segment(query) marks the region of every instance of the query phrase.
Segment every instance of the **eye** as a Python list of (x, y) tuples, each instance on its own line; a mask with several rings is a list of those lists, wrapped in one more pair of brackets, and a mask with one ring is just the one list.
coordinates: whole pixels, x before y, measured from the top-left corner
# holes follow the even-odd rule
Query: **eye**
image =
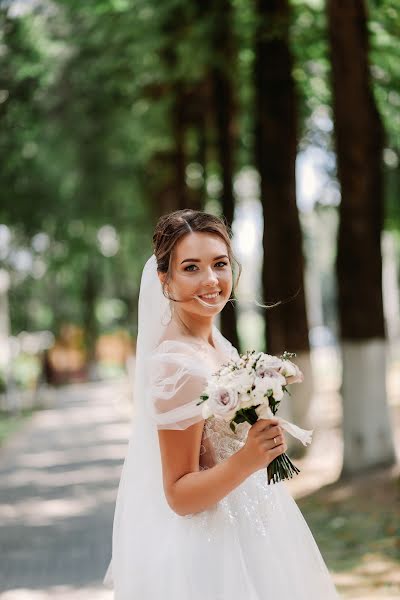
[(190, 271), (188, 270), (192, 271), (191, 267), (196, 267), (196, 265), (192, 264), (184, 268), (184, 271)]
[[(192, 267), (198, 268), (197, 265), (193, 264), (186, 266), (183, 271), (194, 272), (195, 269), (192, 269)], [(227, 262), (223, 261), (217, 261), (219, 262), (215, 263), (215, 266), (219, 268), (222, 268), (228, 264)]]

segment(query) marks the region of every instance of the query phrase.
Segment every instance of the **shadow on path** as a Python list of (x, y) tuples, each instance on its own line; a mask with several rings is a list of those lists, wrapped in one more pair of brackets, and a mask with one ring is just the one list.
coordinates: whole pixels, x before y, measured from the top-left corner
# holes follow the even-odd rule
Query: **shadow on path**
[(38, 600), (56, 598), (103, 600), (111, 598), (111, 592), (103, 586), (102, 581), (111, 553), (112, 522), (117, 489), (130, 431), (130, 407), (124, 399), (125, 383), (107, 383), (72, 386), (58, 390), (54, 408), (37, 412), (0, 452), (0, 519), (1, 523), (0, 552), (0, 597), (4, 600)]

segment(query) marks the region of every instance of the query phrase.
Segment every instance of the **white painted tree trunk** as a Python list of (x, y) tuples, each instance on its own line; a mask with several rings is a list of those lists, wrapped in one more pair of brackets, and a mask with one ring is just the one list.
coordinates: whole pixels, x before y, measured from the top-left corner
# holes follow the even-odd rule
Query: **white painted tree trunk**
[(396, 241), (393, 232), (385, 231), (382, 236), (382, 255), (383, 265), (382, 269), (383, 289), (383, 297), (387, 334), (389, 340), (396, 340), (400, 335), (400, 297), (398, 277), (398, 271), (399, 269), (396, 248)]
[(382, 338), (359, 342), (342, 342), (342, 360), (343, 370), (342, 385), (343, 409), (343, 435), (344, 449), (342, 475), (346, 476), (359, 473), (378, 466), (390, 466), (396, 461), (391, 422), (390, 409), (387, 402), (386, 385), (386, 342)]

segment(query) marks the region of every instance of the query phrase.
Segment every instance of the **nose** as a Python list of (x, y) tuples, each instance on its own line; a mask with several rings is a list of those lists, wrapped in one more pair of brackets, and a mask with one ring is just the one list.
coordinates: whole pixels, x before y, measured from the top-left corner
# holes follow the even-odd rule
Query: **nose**
[(212, 287), (218, 284), (218, 278), (212, 267), (209, 267), (206, 274), (204, 284), (210, 287)]

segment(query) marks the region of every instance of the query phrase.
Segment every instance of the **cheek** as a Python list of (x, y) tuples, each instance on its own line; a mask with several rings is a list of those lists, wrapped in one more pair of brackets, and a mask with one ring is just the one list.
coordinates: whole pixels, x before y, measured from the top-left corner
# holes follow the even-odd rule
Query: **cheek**
[(231, 289), (233, 284), (233, 280), (231, 271), (227, 271), (225, 272), (220, 274), (219, 279), (221, 286), (222, 286), (226, 289)]
[(184, 276), (183, 275), (180, 279), (181, 286), (187, 289), (191, 289), (196, 288), (199, 284), (200, 276), (196, 273), (191, 273), (191, 274)]
[(190, 276), (180, 275), (182, 276), (177, 276), (175, 283), (176, 288), (181, 294), (186, 295), (196, 291), (199, 284), (198, 279), (194, 275)]

